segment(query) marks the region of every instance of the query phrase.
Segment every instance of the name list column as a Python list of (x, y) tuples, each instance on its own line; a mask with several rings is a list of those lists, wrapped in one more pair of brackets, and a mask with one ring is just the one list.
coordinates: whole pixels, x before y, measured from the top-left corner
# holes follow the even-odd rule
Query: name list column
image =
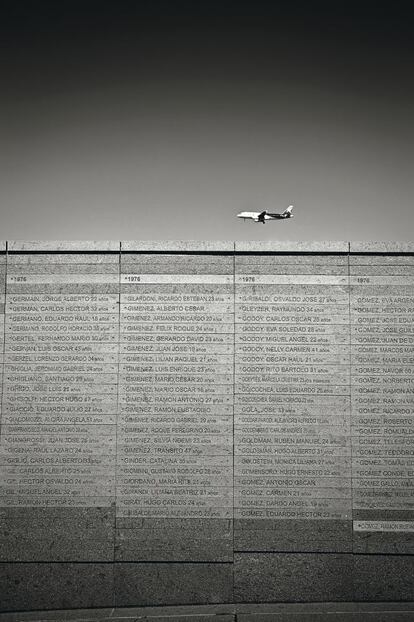
[[(354, 551), (362, 553), (414, 553), (414, 290), (414, 245), (394, 243), (350, 244), (355, 253), (350, 255), (352, 338), (352, 410)], [(381, 255), (382, 252), (398, 253), (394, 255)]]
[[(0, 456), (3, 467), (1, 505), (6, 508), (14, 547), (9, 547), (8, 558), (18, 561), (34, 559), (51, 560), (110, 560), (113, 556), (113, 535), (114, 521), (109, 510), (115, 502), (115, 445), (117, 402), (119, 252), (76, 252), (79, 243), (10, 243), (8, 259), (5, 360), (3, 399), (3, 432)], [(80, 243), (86, 249), (93, 249), (93, 243)]]
[(236, 549), (257, 550), (345, 551), (351, 548), (351, 459), (350, 434), (349, 308), (347, 247), (338, 246), (344, 254), (236, 254), (236, 351), (235, 466)]
[[(3, 391), (4, 371), (4, 342), (5, 320), (5, 302), (6, 280), (6, 241), (0, 241), (0, 374), (2, 385), (1, 391)], [(0, 402), (0, 446), (1, 448), (2, 420), (2, 405)], [(0, 474), (2, 471), (3, 464), (0, 461)]]
[(223, 561), (232, 559), (232, 446), (234, 317), (233, 312), (233, 256), (205, 252), (190, 254), (180, 253), (181, 245), (172, 253), (132, 252), (143, 244), (123, 243), (121, 270), (121, 318), (120, 409), (118, 434), (117, 503), (118, 558), (125, 560), (172, 560)]

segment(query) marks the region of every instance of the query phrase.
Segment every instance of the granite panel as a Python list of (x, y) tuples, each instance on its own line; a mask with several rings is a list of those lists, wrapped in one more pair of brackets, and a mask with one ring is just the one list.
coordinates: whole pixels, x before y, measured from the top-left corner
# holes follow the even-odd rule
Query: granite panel
[(115, 563), (115, 606), (138, 606), (168, 604), (185, 604), (224, 603), (232, 601), (233, 571), (233, 564), (209, 563)]
[(266, 552), (340, 552), (345, 553), (352, 552), (352, 521), (348, 520), (287, 519), (283, 520), (251, 519), (240, 519), (235, 521), (234, 540), (234, 548), (236, 552), (247, 551)]
[(139, 619), (143, 622), (164, 622), (168, 621), (179, 622), (235, 622), (234, 606), (228, 605), (185, 605), (181, 606), (118, 608), (105, 608), (39, 611), (35, 612), (12, 612), (0, 614), (0, 622), (33, 622), (56, 621), (86, 622), (91, 621), (98, 622), (135, 622)]
[[(117, 358), (102, 365), (101, 344), (115, 345), (118, 340), (118, 299), (119, 279), (118, 275), (119, 245), (60, 244), (29, 244), (21, 248), (14, 257), (31, 257), (31, 252), (44, 251), (35, 263), (14, 263), (8, 277), (11, 291), (16, 287), (20, 293), (10, 296), (6, 319), (6, 353), (31, 352), (29, 362), (25, 353), (17, 361), (7, 361), (4, 378), (3, 401), (7, 422), (3, 427), (1, 458), (6, 464), (2, 505), (16, 507), (46, 506), (67, 508), (67, 514), (34, 515), (28, 510), (27, 517), (33, 518), (28, 531), (30, 538), (25, 533), (25, 519), (14, 520), (8, 543), (2, 547), (3, 559), (51, 561), (66, 560), (113, 561), (114, 520), (109, 537), (104, 530), (84, 529), (86, 523), (101, 525), (98, 516), (84, 517), (70, 510), (79, 507), (109, 507), (115, 500), (115, 427), (102, 420), (102, 415), (109, 415), (112, 422), (117, 400)], [(94, 288), (115, 287), (115, 296), (94, 296)], [(106, 251), (116, 249), (110, 256), (113, 262), (96, 262), (100, 248)], [(50, 261), (51, 257), (71, 259), (68, 263)], [(84, 294), (71, 291), (72, 286), (76, 289), (84, 289)], [(28, 422), (23, 418), (29, 411)], [(72, 262), (78, 256), (80, 263)]]
[(353, 521), (358, 521), (414, 521), (414, 510), (406, 509), (353, 509)]
[[(25, 264), (21, 263), (13, 263), (7, 266), (7, 276), (18, 275), (58, 275), (62, 275), (62, 280), (68, 275), (74, 274), (79, 275), (85, 275), (84, 281), (88, 281), (91, 275), (115, 274), (118, 275), (119, 269), (119, 265), (117, 261), (109, 262), (93, 262), (91, 261), (82, 263), (80, 262), (66, 262), (54, 263), (46, 262), (29, 263)], [(111, 255), (110, 258), (117, 259), (117, 257)]]
[[(42, 294), (55, 295), (79, 294), (92, 295), (119, 294), (119, 282), (96, 284), (91, 284), (85, 281), (76, 283), (67, 283), (42, 284)], [(19, 283), (7, 284), (7, 293), (12, 294), (39, 295), (39, 284), (33, 283), (23, 284)]]
[(397, 288), (403, 293), (407, 291), (407, 286), (412, 287), (414, 283), (414, 278), (411, 274), (406, 276), (394, 275), (361, 276), (354, 276), (352, 273), (349, 277), (349, 284), (353, 289), (354, 292), (356, 286), (360, 287), (363, 282), (367, 288), (368, 287), (372, 288), (372, 293), (381, 291), (385, 294), (385, 286), (394, 288), (388, 292), (395, 294)]
[(175, 251), (173, 252), (182, 251), (188, 252), (190, 251), (207, 252), (211, 251), (224, 252), (233, 252), (234, 248), (234, 241), (204, 241), (194, 240), (196, 241), (185, 240), (181, 241), (177, 240), (169, 240), (161, 241), (157, 240), (149, 241), (121, 241), (121, 251), (145, 251), (149, 252), (153, 251), (162, 252)]
[(114, 570), (112, 564), (98, 563), (0, 563), (0, 610), (7, 611), (45, 609), (60, 609), (82, 607), (111, 607), (114, 603), (113, 598)]
[(405, 533), (392, 531), (388, 532), (365, 531), (357, 532), (354, 531), (353, 538), (353, 552), (360, 554), (371, 554), (375, 553), (390, 554), (409, 554), (414, 555), (414, 532)]
[(134, 517), (116, 517), (116, 528), (125, 530), (129, 529), (133, 530), (146, 529), (164, 529), (169, 531), (178, 529), (191, 530), (200, 533), (201, 530), (208, 529), (208, 532), (212, 537), (225, 534), (229, 534), (232, 530), (232, 520), (213, 518), (208, 519), (200, 518), (180, 518)]
[(368, 241), (370, 242), (362, 241), (350, 241), (350, 253), (354, 252), (389, 253), (414, 253), (414, 243), (410, 241)]
[(148, 262), (146, 263), (140, 263), (137, 255), (137, 263), (127, 263), (123, 261), (121, 267), (121, 274), (124, 275), (140, 275), (169, 274), (173, 275), (184, 274), (192, 275), (204, 274), (219, 275), (224, 274), (233, 275), (233, 258), (230, 256), (227, 262), (222, 261), (213, 263), (200, 262), (195, 255), (189, 256), (192, 262), (176, 262), (173, 258), (166, 264)]
[(414, 557), (403, 555), (379, 555), (354, 555), (352, 568), (354, 587), (354, 599), (358, 601), (412, 601), (414, 592)]
[(140, 519), (126, 518), (117, 518), (116, 545), (116, 561), (233, 561), (233, 540), (232, 521), (224, 519), (180, 519), (144, 518)]
[(274, 240), (270, 241), (235, 241), (235, 251), (238, 252), (311, 252), (337, 252), (348, 253), (349, 247), (349, 242), (343, 241), (301, 241)]
[(150, 530), (146, 533), (139, 531), (126, 534), (121, 529), (117, 533), (115, 556), (115, 561), (183, 561), (224, 562), (231, 561), (233, 557), (233, 540), (228, 538), (219, 538), (209, 539), (203, 532), (197, 538), (193, 532), (182, 531), (174, 533), (166, 533), (162, 531)]
[(182, 284), (178, 284), (171, 282), (146, 283), (140, 282), (138, 290), (136, 283), (132, 288), (130, 284), (122, 284), (118, 290), (122, 295), (122, 303), (138, 303), (151, 301), (156, 302), (181, 302), (184, 300), (191, 303), (197, 303), (209, 296), (210, 302), (227, 302), (233, 300), (234, 288), (232, 278), (226, 279), (230, 282), (220, 285), (219, 289), (215, 283), (197, 282), (186, 283), (186, 289), (184, 293), (182, 290)]
[(0, 509), (0, 536), (4, 538), (8, 537), (21, 538), (30, 533), (42, 539), (50, 535), (55, 537), (62, 533), (67, 537), (75, 537), (80, 536), (85, 538), (109, 540), (113, 539), (115, 523), (115, 508), (41, 508), (37, 507), (27, 508), (10, 507)]
[[(411, 388), (412, 376), (410, 346), (414, 308), (410, 303), (412, 291), (412, 268), (407, 256), (388, 256), (379, 254), (366, 256), (350, 256), (351, 307), (351, 358), (353, 474), (354, 539), (353, 552), (376, 554), (382, 553), (401, 554), (413, 553), (413, 524), (397, 513), (413, 509), (411, 451)], [(397, 243), (350, 244), (356, 252), (391, 253), (410, 252), (410, 245)]]
[(239, 603), (235, 604), (235, 613), (240, 614), (255, 613), (259, 614), (290, 613), (290, 614), (297, 613), (319, 614), (324, 613), (327, 617), (334, 613), (361, 613), (402, 612), (410, 612), (414, 610), (414, 602), (357, 602), (353, 601), (343, 602), (331, 602), (284, 603)]
[(352, 568), (352, 554), (323, 553), (239, 553), (235, 555), (234, 564), (235, 579), (234, 594), (235, 602), (304, 602), (327, 601), (345, 601), (353, 599)]
[(129, 268), (136, 269), (140, 267), (144, 268), (148, 271), (152, 268), (158, 271), (172, 265), (180, 269), (188, 269), (194, 266), (200, 267), (211, 266), (219, 266), (233, 269), (234, 263), (234, 258), (233, 254), (216, 254), (212, 251), (204, 254), (199, 254), (196, 252), (189, 252), (188, 254), (172, 253), (161, 253), (163, 254), (129, 252), (122, 255), (120, 264), (123, 271)]
[(82, 265), (89, 264), (97, 265), (110, 264), (120, 264), (120, 259), (119, 252), (94, 252), (90, 251), (86, 252), (73, 252), (69, 253), (64, 251), (55, 253), (51, 250), (50, 254), (46, 251), (40, 253), (30, 252), (24, 253), (17, 251), (7, 254), (7, 270), (15, 267), (19, 265), (32, 266), (36, 266), (44, 264), (54, 264), (56, 267), (61, 264), (71, 265), (76, 264)]
[(68, 538), (64, 532), (47, 538), (41, 539), (29, 531), (25, 538), (17, 538), (9, 537), (5, 540), (0, 540), (0, 562), (112, 562), (114, 558), (114, 540), (107, 540), (85, 539), (80, 536)]
[(237, 622), (411, 622), (413, 618), (413, 612), (407, 611), (369, 612), (365, 611), (361, 612), (339, 612), (331, 611), (322, 613), (302, 612), (257, 613), (237, 614)]
[[(124, 255), (122, 270), (132, 256), (136, 261), (132, 274), (121, 276), (121, 305), (128, 305), (128, 312), (121, 315), (120, 331), (122, 344), (130, 344), (135, 351), (142, 344), (157, 343), (159, 350), (149, 352), (144, 365), (121, 365), (119, 394), (122, 416), (127, 406), (150, 404), (152, 416), (146, 423), (134, 421), (132, 426), (121, 425), (118, 436), (118, 456), (127, 469), (118, 479), (117, 497), (118, 517), (142, 516), (150, 518), (207, 517), (230, 517), (232, 513), (232, 484), (230, 463), (222, 460), (231, 457), (232, 433), (231, 422), (224, 420), (215, 422), (197, 418), (181, 420), (173, 412), (173, 417), (163, 418), (162, 404), (176, 407), (181, 404), (195, 405), (216, 405), (220, 411), (232, 404), (233, 388), (233, 365), (188, 365), (188, 358), (171, 360), (171, 350), (164, 354), (160, 344), (208, 344), (209, 351), (217, 355), (233, 343), (232, 292), (233, 288), (232, 259), (210, 264), (210, 256), (182, 256), (190, 247), (177, 244), (171, 250), (177, 251), (177, 265), (172, 255), (167, 271), (156, 254), (153, 268), (148, 251), (144, 255), (146, 269), (136, 277), (139, 266), (139, 255)], [(230, 539), (218, 533), (215, 545), (210, 536), (189, 526), (175, 533), (174, 528), (152, 526), (144, 530), (118, 531), (117, 559), (140, 560), (206, 560), (231, 558)], [(189, 304), (190, 308), (176, 308), (176, 302)], [(140, 305), (150, 303), (155, 306), (143, 309)], [(227, 307), (216, 307), (224, 302)]]
[[(373, 602), (369, 605), (348, 603), (328, 603), (313, 605), (286, 604), (224, 605), (193, 605), (152, 607), (118, 608), (110, 609), (106, 608), (91, 609), (9, 613), (3, 613), (0, 617), (1, 622), (40, 622), (45, 620), (90, 621), (134, 622), (140, 620), (147, 622), (153, 621), (158, 622), (169, 620), (176, 622), (186, 622), (206, 621), (229, 622), (233, 620), (258, 620), (258, 622), (277, 620), (285, 621), (298, 620), (302, 621), (306, 619), (313, 620), (315, 615), (317, 621), (338, 620), (348, 622), (362, 622), (366, 619), (370, 621), (377, 619), (381, 622), (388, 622), (412, 620), (413, 608), (409, 603), (398, 604), (394, 603), (388, 603), (378, 609)], [(340, 617), (336, 616), (354, 616), (352, 617)]]
[(337, 266), (348, 266), (348, 254), (319, 254), (315, 255), (311, 254), (297, 254), (292, 251), (291, 253), (277, 254), (262, 254), (259, 252), (256, 254), (236, 254), (234, 260), (236, 272), (243, 272), (244, 268), (253, 265), (257, 267), (263, 266), (269, 269), (271, 273), (271, 267), (284, 266), (292, 267), (292, 265), (298, 265), (302, 267), (309, 265), (326, 266), (327, 264)]
[[(405, 263), (400, 264), (395, 261), (393, 262), (387, 262), (385, 265), (378, 260), (374, 265), (350, 265), (350, 275), (355, 276), (362, 276), (366, 277), (371, 276), (413, 276), (414, 272), (414, 265)], [(399, 256), (394, 259), (398, 260)], [(414, 256), (412, 258), (414, 261)]]
[(351, 254), (349, 257), (349, 263), (350, 267), (360, 266), (391, 265), (404, 266), (402, 265), (411, 266), (414, 264), (414, 254), (384, 255), (386, 254)]
[(238, 266), (236, 269), (236, 274), (241, 273), (245, 275), (299, 275), (311, 275), (315, 274), (322, 275), (348, 275), (348, 265), (339, 265), (326, 261), (326, 263), (312, 264), (302, 264), (299, 262), (295, 264), (283, 264), (271, 266), (264, 264), (257, 264), (253, 263), (249, 265)]
[(115, 252), (120, 250), (120, 241), (81, 241), (8, 241), (8, 251), (14, 252), (19, 251), (40, 251), (45, 252), (49, 251), (58, 252), (73, 251), (77, 252), (88, 251), (111, 251)]
[[(168, 616), (162, 615), (159, 616), (153, 615), (141, 619), (145, 622), (166, 622), (167, 619), (170, 622), (236, 622), (236, 616), (232, 614), (218, 614), (220, 613), (206, 614), (201, 613), (193, 615), (189, 614), (181, 615), (168, 614)], [(117, 618), (111, 617), (111, 622), (116, 622)], [(125, 618), (119, 618), (120, 621), (125, 622)]]
[[(268, 257), (236, 256), (235, 296), (236, 306), (235, 406), (244, 405), (242, 421), (236, 420), (234, 439), (237, 470), (235, 481), (236, 518), (259, 517), (265, 522), (251, 533), (235, 532), (236, 547), (252, 551), (327, 550), (352, 551), (349, 533), (334, 544), (335, 537), (326, 539), (318, 537), (318, 520), (346, 520), (350, 515), (351, 503), (350, 494), (351, 472), (344, 459), (350, 455), (349, 428), (349, 355), (343, 359), (343, 346), (349, 344), (349, 302), (346, 287), (348, 281), (346, 256), (340, 256), (342, 263), (330, 262), (330, 254), (306, 256), (306, 261), (301, 266), (302, 255), (295, 255), (298, 262), (282, 263), (267, 267)], [(347, 245), (305, 244), (280, 248), (280, 252), (347, 252)], [(265, 527), (269, 517), (280, 519), (281, 533)], [(299, 396), (284, 412), (286, 419), (281, 418), (284, 396)], [(257, 245), (259, 251), (276, 252), (276, 242), (269, 245)], [(244, 347), (254, 350), (249, 361), (240, 350)], [(246, 252), (254, 250), (254, 243), (247, 243)], [(343, 415), (335, 421), (335, 414)]]

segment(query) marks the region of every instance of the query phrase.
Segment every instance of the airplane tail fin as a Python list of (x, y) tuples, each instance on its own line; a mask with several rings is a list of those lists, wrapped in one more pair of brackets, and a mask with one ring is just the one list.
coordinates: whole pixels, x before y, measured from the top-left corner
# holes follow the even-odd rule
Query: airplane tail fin
[(293, 205), (289, 205), (287, 209), (282, 213), (282, 216), (290, 216), (292, 212), (294, 206)]

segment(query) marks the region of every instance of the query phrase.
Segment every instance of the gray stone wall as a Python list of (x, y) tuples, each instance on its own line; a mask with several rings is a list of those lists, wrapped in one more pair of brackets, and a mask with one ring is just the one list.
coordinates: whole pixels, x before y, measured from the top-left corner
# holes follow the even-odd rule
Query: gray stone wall
[(414, 243), (283, 242), (130, 242), (0, 242), (1, 303), (0, 556), (0, 609), (5, 610), (228, 602), (385, 601), (412, 600), (414, 582)]

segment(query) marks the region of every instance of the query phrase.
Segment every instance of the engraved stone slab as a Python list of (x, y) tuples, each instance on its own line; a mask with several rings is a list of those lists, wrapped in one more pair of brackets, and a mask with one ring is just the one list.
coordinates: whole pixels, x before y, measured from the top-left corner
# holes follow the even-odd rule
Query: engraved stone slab
[(414, 243), (412, 242), (377, 241), (363, 242), (357, 241), (353, 241), (349, 243), (350, 245), (350, 252), (391, 253), (414, 253)]
[(106, 251), (119, 252), (120, 248), (120, 242), (114, 241), (8, 241), (8, 250), (12, 252), (23, 251), (40, 251), (44, 252), (51, 251), (61, 251), (59, 252), (73, 251), (77, 252), (82, 251)]
[[(165, 559), (211, 561), (229, 559), (230, 540), (218, 534), (211, 540), (198, 531), (179, 530), (174, 536), (169, 528), (165, 533), (154, 525), (173, 521), (176, 526), (202, 521), (204, 533), (209, 533), (207, 524), (231, 518), (233, 513), (232, 444), (233, 363), (234, 324), (233, 259), (216, 255), (162, 255), (134, 254), (130, 252), (122, 257), (121, 282), (120, 344), (122, 357), (119, 368), (119, 399), (121, 418), (127, 417), (130, 423), (118, 426), (118, 463), (117, 516), (119, 520), (146, 520), (147, 530), (118, 531), (118, 559), (156, 561)], [(170, 245), (169, 250), (190, 252), (191, 245)], [(127, 352), (131, 353), (129, 364), (122, 362)], [(184, 551), (182, 544), (183, 536), (188, 544)], [(141, 250), (158, 250), (150, 246)]]
[(186, 240), (182, 241), (169, 240), (163, 241), (152, 240), (150, 241), (121, 241), (121, 251), (159, 251), (163, 252), (174, 251), (212, 252), (210, 251), (233, 252), (234, 250), (234, 242), (230, 241), (190, 241)]
[[(252, 550), (248, 541), (259, 550), (275, 550), (352, 550), (349, 521), (351, 517), (350, 464), (350, 440), (349, 401), (342, 401), (350, 394), (349, 351), (342, 364), (334, 364), (331, 357), (343, 356), (343, 347), (349, 343), (348, 269), (346, 264), (330, 264), (328, 255), (307, 257), (302, 270), (300, 254), (289, 258), (287, 264), (272, 264), (266, 257), (261, 264), (262, 255), (250, 254), (251, 263), (237, 261), (235, 280), (236, 307), (235, 320), (235, 414), (243, 404), (243, 419), (235, 419), (235, 517), (251, 524), (237, 538), (238, 546)], [(317, 535), (319, 521), (340, 524), (345, 536), (323, 542)], [(292, 402), (284, 420), (280, 417), (283, 411), (273, 398), (298, 395), (297, 406)], [(284, 525), (302, 524), (307, 520), (314, 523), (309, 532), (302, 529), (297, 543)], [(334, 420), (321, 424), (320, 415), (330, 407), (333, 416), (342, 411), (341, 426), (332, 428)], [(313, 407), (316, 417), (313, 424), (309, 411), (300, 408), (310, 394), (315, 395)], [(272, 519), (278, 527), (264, 532), (264, 524)], [(283, 357), (269, 355), (266, 348), (274, 352), (283, 351)], [(243, 355), (243, 348), (252, 350), (250, 357)], [(312, 548), (310, 533), (315, 535)], [(326, 403), (326, 395), (333, 396)]]
[[(414, 287), (411, 276), (413, 259), (409, 255), (351, 255), (350, 278), (351, 366), (352, 432), (353, 460), (353, 500), (354, 514), (363, 511), (372, 513), (372, 520), (354, 520), (354, 553), (414, 553), (410, 522), (399, 520), (395, 512), (409, 510), (413, 507), (412, 476), (414, 472), (411, 467), (413, 453), (411, 431), (413, 369), (411, 355)], [(357, 252), (398, 253), (412, 251), (412, 244), (386, 243), (359, 244), (354, 242), (350, 247)]]
[[(0, 450), (0, 459), (4, 466), (4, 477), (0, 477), (1, 507), (76, 508), (110, 507), (115, 501), (115, 452), (118, 372), (119, 326), (118, 293), (112, 295), (92, 293), (97, 283), (112, 284), (119, 290), (119, 272), (117, 255), (101, 255), (113, 261), (97, 261), (98, 253), (84, 253), (89, 250), (116, 250), (117, 244), (52, 243), (14, 244), (14, 259), (26, 259), (12, 264), (7, 287), (16, 293), (9, 293), (5, 329), (5, 350), (7, 357), (4, 376), (3, 395), (4, 418)], [(37, 550), (27, 546), (27, 558), (38, 559), (57, 561), (75, 555), (75, 560), (108, 560), (112, 558), (111, 547), (97, 539), (94, 544), (80, 549), (63, 535), (54, 547), (41, 538), (36, 540)], [(70, 293), (70, 283), (77, 283), (86, 293)], [(44, 250), (58, 252), (54, 257), (60, 261), (50, 261), (49, 253), (37, 255), (33, 253)], [(6, 548), (3, 555), (10, 556), (13, 552)], [(16, 551), (21, 561), (26, 553)], [(84, 541), (84, 535), (79, 532), (78, 541)]]
[(349, 247), (349, 242), (341, 241), (315, 241), (303, 242), (282, 240), (280, 241), (262, 241), (258, 242), (250, 241), (235, 241), (235, 248), (236, 252), (300, 252), (324, 252), (322, 253), (337, 252), (348, 253)]

